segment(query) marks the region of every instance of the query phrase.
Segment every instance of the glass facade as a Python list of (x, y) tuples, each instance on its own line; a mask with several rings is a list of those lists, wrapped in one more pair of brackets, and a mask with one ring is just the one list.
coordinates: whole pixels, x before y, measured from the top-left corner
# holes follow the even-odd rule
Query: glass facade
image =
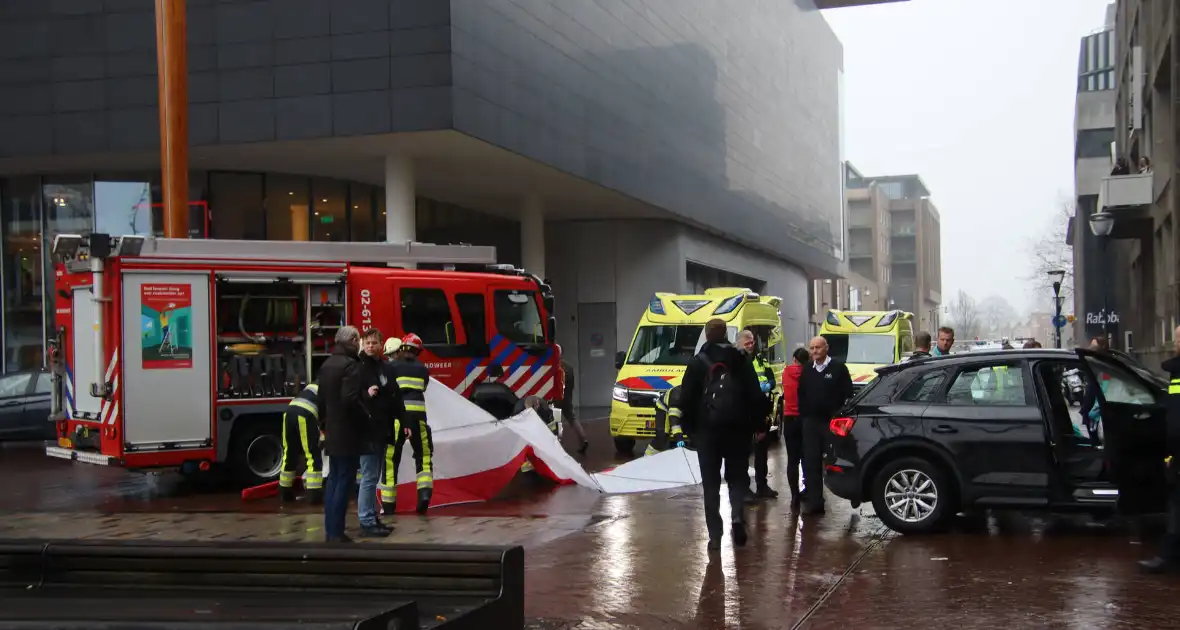
[(42, 191), (39, 178), (21, 178), (4, 181), (0, 186), (0, 224), (3, 230), (2, 254), (0, 260), (3, 284), (3, 362), (6, 372), (43, 366), (45, 297), (43, 290), (45, 278), (42, 252), (44, 247), (43, 234)]
[[(52, 235), (60, 233), (91, 233), (163, 235), (162, 195), (158, 172), (31, 176), (0, 179), (0, 312), (2, 319), (0, 366), (6, 372), (40, 368), (45, 365), (45, 344), (53, 323), (45, 314), (54, 313), (54, 292), (45, 288), (52, 283), (52, 269), (47, 255)], [(362, 183), (287, 174), (214, 171), (190, 172), (189, 237), (194, 238), (269, 240), (382, 241), (385, 237), (384, 189)], [(422, 241), (496, 246), (499, 262), (520, 265), (520, 230), (518, 221), (420, 197), (416, 207), (417, 239)]]

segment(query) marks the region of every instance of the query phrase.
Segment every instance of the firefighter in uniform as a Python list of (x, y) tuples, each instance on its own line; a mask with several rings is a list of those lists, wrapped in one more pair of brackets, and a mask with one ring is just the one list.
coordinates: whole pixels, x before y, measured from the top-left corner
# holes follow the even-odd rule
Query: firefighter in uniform
[(1174, 332), (1174, 356), (1161, 364), (1161, 369), (1170, 374), (1170, 379), (1166, 404), (1166, 442), (1165, 473), (1169, 484), (1167, 522), (1167, 528), (1158, 554), (1151, 559), (1140, 561), (1140, 566), (1143, 571), (1149, 573), (1175, 572), (1180, 570), (1180, 326)]
[(301, 469), (308, 500), (315, 505), (323, 502), (323, 476), (318, 405), (318, 384), (311, 383), (291, 400), (284, 415), (282, 430), (282, 463), (279, 481), (279, 494), (282, 502), (295, 501), (295, 481)]
[(655, 454), (676, 447), (686, 447), (686, 439), (680, 424), (680, 419), (682, 414), (680, 406), (681, 394), (680, 385), (666, 391), (656, 399), (655, 428), (655, 436), (645, 449), (645, 456)]
[(394, 444), (386, 448), (385, 475), (385, 487), (382, 491), (382, 507), (385, 512), (392, 514), (396, 503), (398, 467), (405, 443), (409, 440), (414, 451), (414, 458), (417, 475), (417, 499), (416, 512), (424, 515), (430, 504), (433, 486), (433, 451), (432, 436), (427, 417), (425, 391), (429, 381), (429, 371), (417, 358), (422, 348), (422, 340), (417, 334), (409, 333), (402, 338), (398, 358), (391, 362), (391, 371), (402, 397), (404, 412), (401, 417), (395, 421)]

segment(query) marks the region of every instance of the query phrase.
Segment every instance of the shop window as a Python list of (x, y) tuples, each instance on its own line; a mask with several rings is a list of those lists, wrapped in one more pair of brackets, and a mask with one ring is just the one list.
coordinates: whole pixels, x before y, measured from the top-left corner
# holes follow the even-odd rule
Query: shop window
[(261, 174), (215, 172), (210, 174), (210, 203), (211, 237), (217, 239), (265, 240), (264, 220), (263, 178)]
[(313, 216), (312, 225), (312, 232), (313, 240), (320, 241), (332, 241), (341, 242), (349, 240), (346, 199), (347, 188), (343, 182), (335, 180), (315, 179), (312, 185)]
[(153, 217), (152, 204), (152, 182), (146, 177), (139, 178), (106, 178), (96, 179), (94, 189), (95, 232), (113, 235), (125, 235), (130, 234), (148, 236), (163, 232), (162, 218)]
[(11, 179), (0, 184), (0, 218), (3, 236), (0, 266), (3, 282), (3, 329), (6, 370), (11, 371), (40, 368), (43, 364), (44, 334), (46, 319), (43, 315), (43, 262), (41, 192), (37, 178)]
[(58, 180), (46, 179), (44, 184), (42, 193), (48, 232), (52, 234), (62, 233), (73, 234), (90, 234), (94, 228), (94, 211), (93, 184), (88, 177), (81, 179)]
[(282, 175), (268, 175), (266, 179), (266, 227), (268, 240), (291, 241), (310, 241), (311, 217), (310, 213), (309, 194), (310, 178)]
[(366, 241), (370, 242), (378, 240), (375, 226), (373, 201), (374, 189), (370, 186), (359, 184), (351, 184), (349, 193), (351, 236), (353, 241)]
[[(207, 197), (206, 186), (208, 175), (206, 171), (190, 171), (189, 179), (188, 226), (188, 237), (197, 239), (210, 237), (211, 219)], [(153, 230), (156, 236), (164, 236), (163, 195), (158, 173), (152, 173), (152, 202), (151, 206)], [(97, 179), (110, 179), (100, 175)]]

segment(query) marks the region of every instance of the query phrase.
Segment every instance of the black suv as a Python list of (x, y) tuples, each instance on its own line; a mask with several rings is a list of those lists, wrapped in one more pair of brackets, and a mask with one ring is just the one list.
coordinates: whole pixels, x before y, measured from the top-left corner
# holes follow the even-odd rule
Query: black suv
[[(936, 529), (955, 513), (992, 507), (1068, 511), (1140, 513), (1162, 511), (1166, 504), (1164, 399), (1169, 384), (1126, 356), (1080, 349), (1076, 351), (1037, 349), (978, 352), (920, 359), (878, 369), (879, 376), (853, 398), (830, 424), (830, 441), (825, 459), (825, 485), (835, 494), (857, 505), (869, 500), (886, 526), (903, 533), (923, 533)], [(1101, 414), (1098, 421), (1067, 396), (1067, 371), (1078, 369)]]

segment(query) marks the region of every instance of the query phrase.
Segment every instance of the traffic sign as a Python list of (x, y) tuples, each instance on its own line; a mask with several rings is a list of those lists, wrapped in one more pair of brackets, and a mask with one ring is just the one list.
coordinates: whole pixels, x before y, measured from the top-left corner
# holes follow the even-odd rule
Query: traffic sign
[(1067, 318), (1064, 316), (1059, 314), (1052, 317), (1052, 323), (1054, 327), (1059, 329), (1065, 327), (1067, 323)]

